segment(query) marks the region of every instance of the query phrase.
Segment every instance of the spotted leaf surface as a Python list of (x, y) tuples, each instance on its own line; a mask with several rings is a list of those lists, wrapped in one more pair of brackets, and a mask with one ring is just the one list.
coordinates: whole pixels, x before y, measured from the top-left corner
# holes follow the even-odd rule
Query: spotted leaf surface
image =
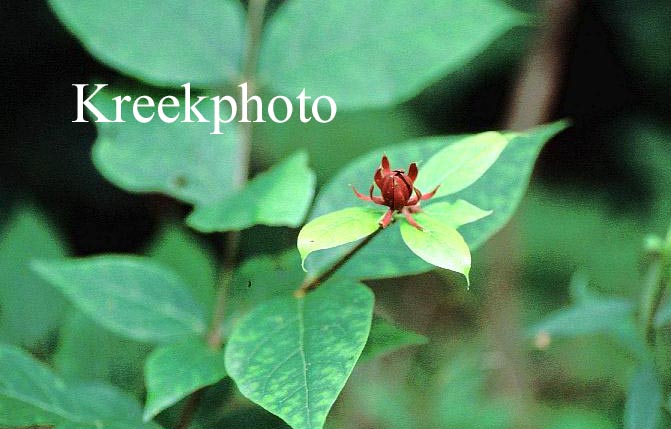
[(287, 297), (269, 301), (259, 306), (244, 318), (233, 332), (226, 349), (226, 368), (243, 395), (283, 419), (295, 429), (319, 429), (323, 427), (328, 412), (342, 389), (365, 345), (370, 330), (374, 298), (372, 292), (364, 285), (347, 282), (330, 282), (302, 298)]

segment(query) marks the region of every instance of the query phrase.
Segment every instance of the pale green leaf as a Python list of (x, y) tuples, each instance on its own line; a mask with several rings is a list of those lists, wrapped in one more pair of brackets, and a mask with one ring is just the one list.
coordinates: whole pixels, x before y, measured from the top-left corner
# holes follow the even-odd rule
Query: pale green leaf
[(198, 0), (187, 3), (180, 0), (167, 0), (159, 2), (149, 2), (129, 0), (89, 0), (84, 2), (76, 0), (50, 0), (49, 4), (62, 22), (83, 44), (98, 59), (125, 74), (158, 86), (179, 86), (186, 82), (202, 87), (213, 87), (237, 81), (240, 75), (244, 29), (244, 9), (238, 0)]
[(424, 213), (441, 222), (454, 228), (458, 228), (462, 226), (482, 219), (492, 214), (492, 210), (483, 210), (464, 200), (458, 200), (453, 203), (443, 201), (429, 204), (423, 209)]
[(94, 257), (47, 261), (36, 261), (33, 265), (34, 270), (45, 280), (60, 291), (79, 309), (105, 327), (118, 334), (138, 341), (157, 342), (173, 341), (185, 336), (202, 333), (206, 327), (204, 312), (181, 279), (171, 271), (157, 264), (148, 258), (129, 256), (107, 255)]
[(174, 223), (165, 225), (153, 240), (146, 253), (161, 264), (171, 269), (187, 282), (195, 298), (206, 308), (210, 308), (215, 298), (216, 262), (213, 252), (193, 234), (183, 226)]
[(262, 304), (246, 316), (235, 329), (226, 347), (226, 368), (243, 395), (283, 419), (295, 429), (322, 429), (327, 414), (343, 387), (363, 349), (370, 330), (373, 305), (373, 294), (366, 286), (357, 283), (329, 282), (302, 298), (289, 297), (272, 300)]
[(419, 230), (406, 222), (401, 222), (400, 230), (404, 242), (415, 254), (427, 262), (436, 266), (463, 274), (469, 283), (469, 273), (471, 265), (471, 256), (468, 246), (459, 232), (453, 227), (440, 221), (425, 213), (419, 213), (414, 215), (415, 220), (422, 226), (424, 230)]
[(359, 240), (375, 232), (379, 227), (380, 212), (373, 209), (361, 207), (352, 207), (324, 215), (313, 220), (304, 226), (299, 233), (297, 243), (303, 266), (307, 257), (314, 251), (332, 248)]
[(42, 213), (33, 207), (26, 206), (17, 208), (2, 232), (0, 239), (0, 338), (4, 342), (33, 347), (47, 339), (48, 335), (56, 330), (66, 306), (66, 301), (43, 280), (30, 270), (29, 262), (35, 257), (45, 257), (49, 258), (66, 256), (66, 247), (55, 230), (49, 223)]
[(213, 350), (200, 339), (193, 338), (178, 343), (160, 346), (152, 352), (145, 364), (145, 374), (147, 389), (147, 401), (144, 414), (144, 420), (148, 421), (160, 412), (174, 404), (199, 388), (213, 384), (225, 377), (226, 373), (223, 350)]
[(373, 316), (371, 328), (368, 340), (359, 360), (360, 362), (372, 360), (384, 355), (410, 346), (426, 344), (428, 342), (428, 338), (417, 333), (399, 328), (382, 318)]
[[(232, 124), (222, 124), (223, 135), (211, 135), (212, 123), (184, 123), (178, 122), (167, 124), (155, 119), (148, 123), (140, 123), (133, 118), (131, 105), (125, 102), (121, 108), (125, 123), (109, 123), (97, 122), (98, 137), (92, 151), (93, 162), (101, 174), (108, 180), (126, 191), (135, 192), (159, 192), (187, 202), (203, 204), (221, 199), (234, 191), (234, 182), (239, 175), (241, 155), (238, 145), (237, 127)], [(95, 95), (91, 102), (106, 116), (113, 119), (115, 109), (112, 97), (125, 94), (138, 95), (137, 90), (124, 91), (105, 88)], [(179, 99), (182, 109), (175, 109), (175, 114), (179, 111), (184, 115), (184, 100)], [(199, 106), (204, 116), (208, 113), (203, 106), (209, 101), (205, 100)]]
[(393, 104), (409, 99), (443, 76), (464, 66), (496, 39), (513, 27), (523, 22), (523, 17), (504, 3), (494, 0), (423, 0), (419, 2), (389, 1), (382, 5), (374, 0), (293, 0), (285, 3), (271, 18), (262, 45), (259, 68), (260, 77), (281, 93), (298, 94), (304, 87), (310, 96), (327, 95), (333, 97), (340, 109), (374, 107)]
[[(492, 214), (481, 220), (460, 227), (459, 231), (473, 251), (496, 232), (510, 219), (525, 192), (534, 163), (543, 145), (567, 125), (563, 122), (556, 122), (515, 135), (489, 170), (471, 186), (449, 197), (450, 201), (462, 199), (484, 209), (492, 210)], [(418, 139), (369, 153), (348, 165), (323, 187), (316, 199), (315, 207), (311, 215), (312, 218), (356, 204), (369, 205), (356, 199), (348, 185), (353, 184), (364, 190), (372, 183), (374, 171), (379, 164), (383, 151), (389, 156), (393, 168), (406, 168), (409, 163), (428, 159), (447, 146), (462, 140), (464, 136), (448, 136)], [(431, 265), (414, 256), (403, 242), (398, 230), (399, 221), (389, 227), (390, 231), (373, 238), (369, 244), (350, 259), (336, 275), (360, 279), (382, 278), (421, 273), (432, 269)], [(306, 265), (310, 271), (322, 271), (350, 249), (344, 246), (340, 248), (322, 251), (310, 258)], [(418, 179), (422, 177), (422, 171), (420, 167)]]
[(108, 385), (69, 385), (52, 373), (50, 369), (23, 351), (12, 346), (0, 344), (0, 424), (6, 427), (29, 426), (53, 426), (64, 429), (157, 429), (158, 425), (142, 423), (140, 405), (123, 393)]
[(455, 193), (471, 185), (478, 179), (493, 165), (507, 145), (511, 138), (497, 132), (489, 131), (464, 138), (446, 147), (435, 154), (427, 162), (419, 164), (420, 173), (415, 184), (418, 188), (427, 192), (440, 185), (435, 198)]
[(663, 388), (656, 371), (655, 366), (651, 363), (644, 363), (638, 368), (628, 389), (624, 415), (624, 425), (625, 429), (659, 429), (659, 425), (661, 421), (663, 400)]
[(299, 152), (265, 172), (258, 175), (240, 191), (222, 200), (210, 204), (198, 205), (186, 221), (190, 226), (202, 232), (241, 230), (259, 224), (271, 226), (282, 226), (297, 227), (303, 222), (314, 195), (315, 176), (308, 166), (306, 153)]

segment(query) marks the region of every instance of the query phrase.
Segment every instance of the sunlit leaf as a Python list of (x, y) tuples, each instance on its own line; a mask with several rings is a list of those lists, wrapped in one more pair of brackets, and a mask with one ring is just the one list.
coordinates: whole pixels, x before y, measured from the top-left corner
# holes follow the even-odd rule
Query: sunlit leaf
[(444, 223), (428, 214), (420, 213), (413, 216), (422, 227), (422, 231), (406, 222), (401, 222), (400, 230), (404, 242), (415, 254), (427, 262), (436, 266), (463, 274), (469, 283), (469, 273), (471, 265), (471, 256), (468, 246), (459, 232), (453, 227)]
[(511, 138), (497, 132), (489, 131), (465, 138), (444, 148), (420, 165), (420, 174), (415, 184), (419, 188), (427, 192), (440, 185), (436, 197), (453, 194), (471, 185), (478, 179), (493, 165), (507, 145)]
[(379, 229), (379, 221), (381, 213), (377, 210), (361, 207), (352, 207), (324, 215), (311, 221), (302, 228), (299, 234), (297, 244), (301, 256), (303, 267), (307, 257), (314, 251), (328, 249), (359, 240), (371, 234)]
[[(545, 143), (567, 126), (565, 122), (557, 122), (515, 135), (489, 170), (471, 186), (447, 198), (449, 202), (462, 199), (484, 209), (493, 211), (489, 217), (458, 228), (471, 249), (475, 249), (495, 233), (510, 219), (524, 194), (536, 157)], [(398, 221), (374, 239), (339, 270), (339, 275), (356, 278), (381, 278), (420, 273), (432, 269), (431, 265), (416, 257), (404, 244), (398, 231)], [(364, 190), (372, 183), (374, 170), (379, 164), (381, 150), (367, 154), (348, 165), (327, 184), (317, 196), (312, 218), (356, 204), (367, 204), (357, 200), (347, 185), (352, 184)], [(461, 140), (464, 136), (448, 136), (419, 139), (384, 149), (394, 166), (406, 166), (411, 162), (425, 160), (444, 148)], [(350, 246), (324, 251), (312, 256), (306, 265), (310, 271), (320, 271), (331, 264), (349, 250)], [(422, 169), (420, 164), (418, 181), (422, 174)]]

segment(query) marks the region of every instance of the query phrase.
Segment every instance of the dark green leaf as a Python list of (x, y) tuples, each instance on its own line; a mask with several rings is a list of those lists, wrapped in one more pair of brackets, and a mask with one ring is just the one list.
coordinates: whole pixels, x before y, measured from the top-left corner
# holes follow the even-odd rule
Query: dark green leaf
[(190, 293), (187, 287), (177, 275), (147, 258), (128, 256), (107, 255), (94, 257), (34, 262), (33, 267), (40, 276), (66, 295), (73, 304), (90, 317), (117, 334), (140, 341), (157, 342), (173, 341), (182, 337), (201, 333), (207, 328), (203, 310)]
[(161, 346), (154, 350), (146, 361), (145, 368), (145, 373), (147, 389), (147, 401), (144, 414), (145, 421), (152, 419), (156, 414), (174, 404), (199, 388), (213, 384), (226, 376), (224, 357), (223, 351), (213, 350), (200, 339), (194, 338), (177, 343)]
[(384, 319), (379, 317), (373, 317), (369, 338), (359, 360), (361, 362), (375, 359), (381, 356), (409, 346), (427, 344), (428, 338), (414, 332), (401, 329), (388, 322)]
[[(132, 192), (160, 192), (189, 203), (203, 204), (219, 200), (233, 192), (235, 180), (239, 177), (240, 154), (238, 146), (237, 128), (231, 124), (223, 124), (223, 135), (211, 135), (212, 123), (185, 123), (177, 122), (168, 124), (155, 120), (145, 124), (133, 120), (130, 103), (123, 103), (122, 110), (126, 123), (107, 123), (97, 122), (98, 137), (91, 153), (95, 166), (106, 179), (123, 189)], [(109, 117), (114, 118), (114, 96), (120, 95), (121, 91), (104, 89), (93, 98), (92, 103)], [(131, 93), (137, 95), (137, 91), (127, 91), (123, 94)], [(185, 103), (180, 98), (180, 106)]]
[(0, 311), (0, 339), (5, 342), (31, 347), (35, 346), (56, 330), (66, 306), (66, 301), (43, 280), (30, 270), (29, 263), (32, 258), (41, 257), (51, 258), (66, 256), (66, 247), (57, 233), (38, 210), (29, 206), (17, 209), (5, 227), (0, 240)]
[(202, 243), (189, 231), (185, 227), (175, 224), (167, 224), (154, 239), (146, 253), (163, 265), (170, 268), (187, 282), (194, 296), (205, 308), (209, 308), (214, 300), (216, 276), (216, 260), (211, 250)]
[(321, 429), (332, 405), (343, 387), (363, 349), (370, 330), (373, 305), (373, 293), (363, 285), (355, 283), (329, 282), (303, 298), (288, 297), (267, 301), (248, 314), (235, 329), (226, 347), (226, 369), (245, 396), (283, 419), (295, 429)]
[(188, 225), (200, 231), (205, 232), (241, 230), (259, 224), (271, 226), (284, 226), (297, 227), (303, 222), (314, 195), (315, 176), (308, 166), (306, 153), (299, 152), (271, 169), (257, 176), (240, 191), (220, 201), (197, 206), (187, 220)]
[(328, 95), (334, 98), (340, 108), (361, 108), (394, 104), (412, 97), (444, 75), (463, 66), (509, 29), (523, 22), (523, 16), (502, 3), (494, 0), (425, 0), (421, 2), (386, 2), (382, 8), (376, 0), (292, 0), (284, 4), (271, 19), (263, 41), (259, 69), (260, 77), (282, 93), (298, 94), (304, 87), (309, 95)]
[(663, 389), (657, 374), (655, 367), (652, 363), (644, 363), (638, 368), (630, 385), (628, 390), (626, 404), (625, 402), (624, 423), (625, 429), (658, 429), (661, 421), (663, 400)]
[(118, 390), (106, 385), (68, 385), (56, 376), (45, 366), (20, 349), (6, 345), (0, 345), (0, 424), (10, 427), (39, 425), (44, 426), (55, 425), (57, 429), (141, 429), (158, 428), (157, 424), (142, 424), (140, 405)]
[(225, 332), (230, 331), (230, 327), (245, 313), (264, 301), (280, 297), (288, 297), (299, 287), (305, 276), (300, 264), (300, 258), (297, 250), (293, 249), (277, 254), (256, 256), (245, 261), (235, 272), (232, 284), (229, 290), (229, 299), (226, 312), (227, 318)]
[(61, 327), (59, 334), (59, 342), (53, 359), (53, 363), (57, 372), (68, 381), (80, 380), (110, 383), (141, 396), (143, 389), (142, 363), (149, 351), (148, 345), (140, 343), (118, 336), (92, 320), (81, 312), (73, 309)]
[(62, 22), (84, 45), (95, 56), (103, 62), (125, 74), (159, 86), (179, 86), (186, 82), (202, 87), (213, 87), (237, 81), (240, 75), (244, 29), (244, 10), (237, 0), (195, 0), (186, 4), (179, 0), (169, 0), (158, 2), (96, 0), (83, 2), (75, 0), (49, 0), (51, 7)]
[(563, 337), (574, 337), (582, 335), (602, 333), (611, 333), (633, 322), (634, 307), (632, 302), (624, 299), (602, 297), (601, 299), (577, 304), (549, 315), (546, 319), (534, 326), (531, 331), (535, 334), (546, 333), (552, 336)]
[[(510, 218), (516, 209), (525, 191), (536, 157), (545, 143), (567, 126), (564, 122), (558, 122), (515, 135), (493, 166), (471, 186), (449, 197), (449, 201), (463, 199), (481, 208), (494, 211), (491, 215), (480, 221), (463, 226), (459, 230), (472, 251), (501, 228)], [(385, 278), (424, 272), (432, 269), (431, 265), (414, 256), (404, 244), (398, 231), (398, 225), (391, 225), (390, 231), (377, 237), (340, 269), (339, 275), (357, 278)], [(374, 170), (379, 164), (382, 150), (361, 157), (349, 165), (322, 189), (316, 200), (311, 218), (357, 204), (365, 204), (357, 200), (347, 185), (351, 183), (364, 190), (372, 183)], [(405, 166), (411, 162), (426, 160), (446, 146), (462, 140), (463, 136), (449, 136), (419, 139), (384, 149), (394, 166)], [(307, 266), (310, 271), (321, 271), (348, 250), (348, 246), (324, 251), (312, 257)], [(422, 167), (420, 163), (419, 178), (422, 174)]]

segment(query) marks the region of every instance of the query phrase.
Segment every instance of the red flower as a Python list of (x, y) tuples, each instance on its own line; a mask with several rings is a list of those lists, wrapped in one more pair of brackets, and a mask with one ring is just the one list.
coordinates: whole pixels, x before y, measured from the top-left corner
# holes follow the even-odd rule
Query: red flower
[[(382, 228), (386, 227), (391, 223), (394, 212), (402, 213), (410, 224), (420, 230), (424, 229), (412, 218), (412, 213), (420, 211), (419, 205), (420, 201), (429, 199), (434, 196), (439, 186), (431, 192), (427, 194), (423, 194), (413, 185), (418, 175), (418, 169), (416, 163), (410, 163), (407, 175), (403, 169), (399, 169), (391, 170), (387, 156), (383, 155), (381, 162), (381, 166), (376, 169), (374, 176), (374, 180), (375, 184), (370, 186), (369, 193), (369, 197), (358, 192), (354, 186), (352, 186), (355, 195), (360, 199), (366, 201), (371, 201), (377, 204), (389, 207), (388, 211), (384, 214), (379, 223)], [(373, 195), (375, 185), (381, 190), (381, 196), (377, 196)]]

